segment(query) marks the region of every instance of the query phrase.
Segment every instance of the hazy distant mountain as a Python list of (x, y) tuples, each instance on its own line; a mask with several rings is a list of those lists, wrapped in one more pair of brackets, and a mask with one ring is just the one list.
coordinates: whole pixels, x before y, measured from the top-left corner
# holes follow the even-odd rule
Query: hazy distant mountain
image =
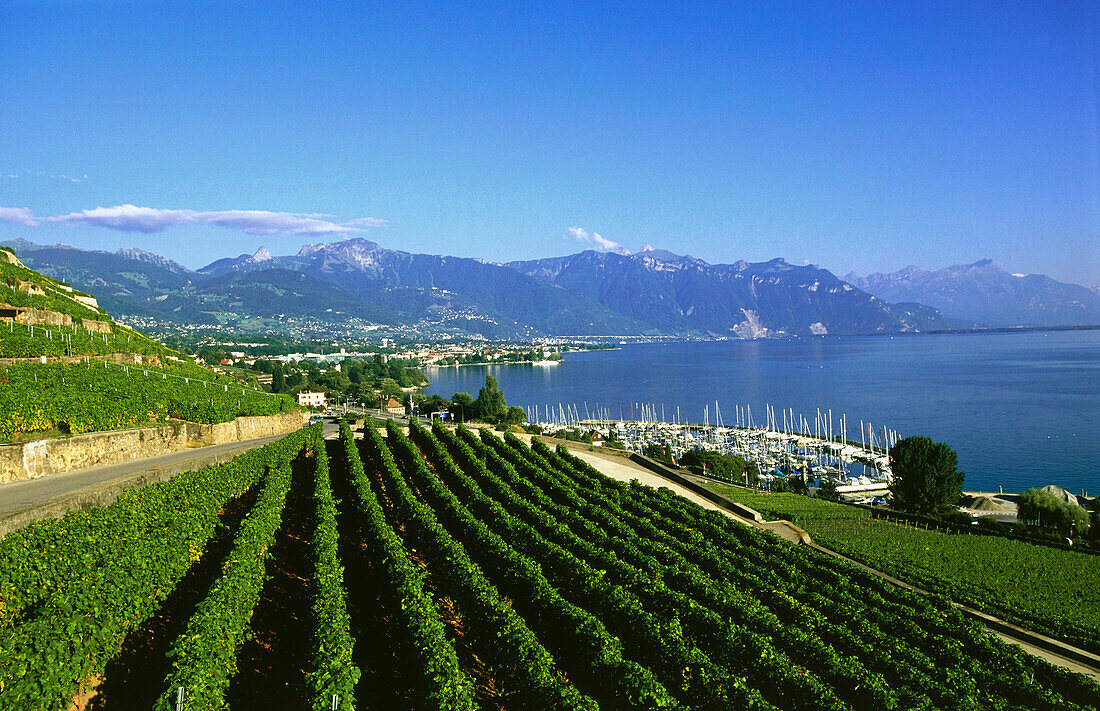
[(792, 265), (779, 258), (762, 263), (709, 264), (701, 260), (661, 250), (651, 250), (632, 255), (590, 251), (564, 257), (509, 263), (510, 267), (544, 281), (590, 297), (613, 310), (663, 330), (694, 330), (712, 334), (744, 336), (880, 333), (941, 329), (957, 326), (935, 310), (916, 304), (890, 304), (845, 283), (824, 268)]
[(258, 271), (229, 273), (198, 282), (193, 290), (178, 297), (170, 297), (166, 301), (169, 306), (176, 299), (198, 299), (210, 304), (218, 304), (219, 310), (230, 311), (250, 316), (273, 317), (284, 315), (307, 317), (311, 316), (324, 320), (354, 317), (375, 323), (396, 323), (399, 319), (395, 314), (356, 296), (340, 286), (322, 281), (303, 273), (282, 269), (268, 269)]
[(163, 257), (138, 249), (105, 252), (17, 243), (13, 246), (28, 265), (96, 295), (105, 306), (119, 315), (152, 316), (171, 324), (236, 323), (256, 318), (278, 321), (279, 315), (338, 325), (353, 318), (366, 322), (510, 338), (550, 335), (704, 334), (750, 338), (791, 335), (913, 332), (968, 326), (919, 303), (891, 303), (866, 293), (821, 268), (791, 265), (780, 259), (754, 264), (715, 265), (658, 249), (629, 256), (589, 251), (569, 256), (502, 265), (476, 259), (417, 254), (385, 249), (363, 238), (304, 246), (296, 255), (274, 256), (262, 246), (255, 254), (217, 260), (194, 273)]
[(864, 278), (851, 274), (845, 277), (847, 281), (887, 301), (914, 301), (937, 308), (948, 316), (972, 320), (987, 326), (1063, 326), (1100, 324), (1100, 293), (1082, 286), (1059, 282), (1044, 275), (1009, 274), (987, 259), (966, 265), (956, 265), (934, 271), (927, 271), (911, 266), (892, 274), (874, 274)]
[(252, 255), (243, 254), (235, 258), (223, 258), (216, 261), (199, 269), (198, 272), (205, 275), (218, 275), (233, 271), (245, 271), (269, 268), (272, 256), (266, 247), (262, 246)]
[[(195, 276), (175, 262), (142, 250), (122, 250), (115, 252), (84, 250), (62, 245), (42, 246), (20, 240), (3, 244), (12, 247), (28, 267), (52, 277), (71, 283), (74, 287), (95, 295), (102, 306), (109, 312), (118, 316), (135, 315), (147, 315), (158, 312), (156, 298), (181, 291), (187, 287)], [(190, 310), (177, 314), (180, 319), (196, 319), (200, 322), (207, 322), (210, 318)]]
[(612, 311), (581, 294), (554, 287), (509, 268), (475, 259), (418, 254), (386, 249), (365, 239), (348, 240), (304, 246), (296, 256), (272, 257), (266, 250), (232, 259), (219, 260), (199, 270), (202, 274), (215, 275), (275, 267), (298, 271), (342, 287), (356, 295), (397, 313), (410, 320), (431, 319), (445, 313), (451, 318), (467, 318), (470, 327), (488, 334), (509, 335), (568, 334), (572, 335), (642, 333), (644, 325)]
[(169, 271), (180, 274), (187, 273), (189, 270), (176, 262), (160, 255), (138, 248), (118, 249), (116, 254), (124, 258), (137, 261), (143, 261), (163, 268)]

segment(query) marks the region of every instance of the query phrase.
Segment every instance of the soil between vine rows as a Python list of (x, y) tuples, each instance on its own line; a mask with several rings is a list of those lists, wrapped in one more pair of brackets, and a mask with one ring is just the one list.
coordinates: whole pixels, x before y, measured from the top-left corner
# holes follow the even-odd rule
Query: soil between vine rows
[(368, 547), (363, 543), (359, 534), (361, 518), (355, 507), (355, 494), (348, 480), (347, 465), (339, 442), (327, 441), (334, 495), (337, 499), (341, 559), (345, 567), (344, 578), (352, 635), (355, 640), (354, 661), (362, 673), (355, 691), (357, 709), (409, 709), (413, 707), (411, 685), (404, 677), (391, 641), (389, 616), (384, 611), (379, 584), (382, 574)]
[(164, 680), (171, 669), (171, 662), (165, 655), (176, 638), (185, 631), (188, 620), (221, 570), (223, 562), (231, 549), (240, 522), (256, 502), (261, 487), (255, 486), (226, 505), (220, 517), (220, 523), (199, 560), (191, 567), (172, 593), (167, 597), (156, 614), (127, 636), (119, 654), (108, 663), (99, 683), (85, 708), (89, 711), (148, 711), (162, 692)]
[(313, 624), (311, 606), (313, 595), (311, 541), (315, 524), (313, 495), (312, 461), (299, 456), (292, 464), (293, 475), (280, 526), (266, 564), (266, 580), (250, 624), (250, 636), (237, 653), (237, 671), (225, 695), (230, 708), (308, 708), (305, 675), (310, 661)]

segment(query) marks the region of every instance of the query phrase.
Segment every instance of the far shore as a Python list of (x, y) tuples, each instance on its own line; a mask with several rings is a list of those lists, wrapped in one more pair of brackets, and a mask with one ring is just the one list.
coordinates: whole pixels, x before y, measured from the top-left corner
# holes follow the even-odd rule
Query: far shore
[(524, 364), (531, 365), (538, 364), (543, 365), (547, 365), (551, 364), (556, 365), (560, 364), (562, 360), (540, 361), (523, 360), (521, 361), (491, 361), (471, 363), (458, 363), (446, 365), (431, 364), (419, 366), (422, 368), (446, 368), (472, 366), (487, 366), (510, 365), (520, 365)]

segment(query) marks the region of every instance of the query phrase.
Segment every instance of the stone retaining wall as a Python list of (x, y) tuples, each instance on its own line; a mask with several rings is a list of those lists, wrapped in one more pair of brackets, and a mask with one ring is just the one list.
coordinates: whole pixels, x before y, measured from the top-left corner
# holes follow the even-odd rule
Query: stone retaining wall
[(76, 435), (69, 437), (39, 440), (0, 446), (0, 483), (38, 478), (64, 472), (156, 456), (188, 448), (227, 443), (290, 433), (302, 427), (308, 419), (308, 413), (294, 412), (264, 417), (240, 417), (233, 421), (211, 425), (183, 422), (132, 429)]
[(109, 360), (116, 364), (127, 365), (141, 365), (160, 366), (160, 357), (156, 355), (144, 355), (140, 353), (113, 353), (104, 355), (54, 356), (39, 356), (24, 358), (0, 358), (0, 365), (13, 365), (21, 363), (56, 363), (75, 364), (87, 361), (92, 362), (101, 362), (105, 360)]

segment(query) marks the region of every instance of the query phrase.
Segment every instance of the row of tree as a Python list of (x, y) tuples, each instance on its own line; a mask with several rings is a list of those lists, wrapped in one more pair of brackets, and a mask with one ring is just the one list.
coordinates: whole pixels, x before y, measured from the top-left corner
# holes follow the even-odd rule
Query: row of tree
[(504, 395), (493, 376), (487, 374), (485, 384), (479, 391), (476, 398), (465, 392), (456, 392), (449, 400), (437, 395), (413, 397), (418, 414), (427, 415), (439, 412), (447, 412), (452, 420), (462, 422), (474, 420), (491, 423), (503, 428), (522, 424), (526, 419), (526, 414), (522, 407), (508, 406)]

